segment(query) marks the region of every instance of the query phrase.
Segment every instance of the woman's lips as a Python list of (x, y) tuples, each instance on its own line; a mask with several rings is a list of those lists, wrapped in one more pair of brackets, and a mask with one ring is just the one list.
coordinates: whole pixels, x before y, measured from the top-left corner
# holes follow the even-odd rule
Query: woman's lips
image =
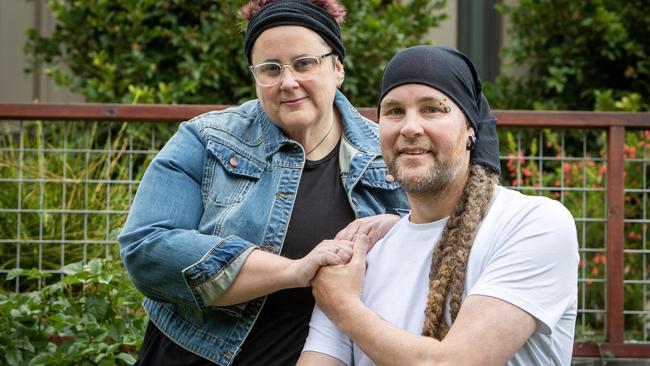
[(297, 107), (301, 105), (303, 101), (307, 100), (308, 97), (301, 97), (303, 98), (299, 98), (283, 101), (280, 103), (282, 104), (289, 107), (293, 108)]

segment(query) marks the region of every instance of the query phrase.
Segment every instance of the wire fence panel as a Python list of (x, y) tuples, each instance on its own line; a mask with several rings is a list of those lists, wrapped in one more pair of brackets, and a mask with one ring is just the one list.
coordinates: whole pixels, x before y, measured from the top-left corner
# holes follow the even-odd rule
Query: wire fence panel
[[(571, 211), (575, 219), (580, 247), (579, 280), (578, 284), (579, 306), (576, 327), (576, 341), (589, 341), (602, 342), (606, 340), (607, 284), (607, 224), (608, 218), (607, 195), (607, 131), (598, 129), (576, 130), (522, 129), (502, 130), (500, 134), (503, 176), (502, 184), (529, 194), (540, 194), (559, 200)], [(650, 303), (648, 297), (650, 282), (649, 274), (650, 254), (648, 227), (650, 204), (650, 130), (634, 130), (625, 132), (624, 164), (625, 168), (624, 187), (624, 333), (624, 341), (645, 342), (649, 340)]]
[[(62, 267), (73, 262), (86, 262), (92, 257), (116, 254), (116, 238), (123, 223), (144, 170), (153, 157), (175, 130), (175, 125), (139, 122), (35, 121), (11, 122), (0, 122), (2, 134), (0, 145), (0, 261), (0, 275), (18, 268), (37, 268), (40, 272), (59, 273)], [(43, 287), (40, 279), (34, 283), (17, 276), (11, 287), (17, 292)]]
[(576, 327), (576, 340), (604, 340), (606, 319), (604, 255), (606, 248), (605, 231), (607, 219), (606, 193), (607, 139), (606, 130), (508, 129), (500, 133), (502, 160), (502, 184), (532, 195), (543, 195), (561, 201), (573, 214), (577, 229), (580, 254), (578, 291), (579, 305)]
[(630, 131), (626, 133), (626, 142), (624, 150), (625, 157), (624, 224), (624, 270), (625, 276), (624, 283), (625, 295), (624, 306), (625, 340), (642, 341), (650, 341), (650, 305), (648, 295), (650, 288), (650, 276), (649, 272), (650, 258), (650, 251), (648, 225), (650, 221), (650, 154), (650, 129), (640, 131)]

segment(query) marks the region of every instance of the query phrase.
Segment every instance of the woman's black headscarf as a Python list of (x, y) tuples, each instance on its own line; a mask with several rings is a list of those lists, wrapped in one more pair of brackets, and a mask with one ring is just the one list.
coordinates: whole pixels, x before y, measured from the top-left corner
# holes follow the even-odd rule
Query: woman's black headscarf
[(282, 1), (276, 1), (262, 7), (250, 20), (247, 27), (246, 36), (244, 47), (249, 63), (251, 63), (251, 55), (253, 46), (255, 41), (263, 31), (272, 27), (284, 25), (293, 25), (302, 26), (310, 29), (319, 34), (339, 57), (341, 61), (345, 58), (345, 48), (343, 44), (339, 26), (335, 19), (324, 9), (308, 1), (302, 0), (284, 0)]

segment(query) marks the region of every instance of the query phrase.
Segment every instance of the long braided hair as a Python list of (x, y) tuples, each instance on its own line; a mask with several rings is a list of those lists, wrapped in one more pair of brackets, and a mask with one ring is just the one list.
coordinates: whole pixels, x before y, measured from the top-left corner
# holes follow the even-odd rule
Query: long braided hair
[(440, 340), (444, 338), (449, 329), (444, 319), (444, 311), (447, 298), (450, 297), (450, 309), (452, 322), (456, 317), (459, 311), (464, 288), (465, 274), (469, 255), (478, 227), (484, 216), (492, 196), (494, 187), (500, 177), (495, 171), (478, 164), (471, 164), (469, 177), (459, 201), (444, 228), (439, 241), (434, 249), (429, 278), (429, 293), (426, 306), (424, 326), (422, 334)]

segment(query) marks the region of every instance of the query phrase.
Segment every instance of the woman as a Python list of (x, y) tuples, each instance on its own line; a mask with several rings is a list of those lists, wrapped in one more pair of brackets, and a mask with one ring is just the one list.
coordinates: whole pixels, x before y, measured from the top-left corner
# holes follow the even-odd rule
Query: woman
[[(286, 365), (295, 363), (305, 340), (314, 299), (308, 286), (320, 266), (347, 262), (351, 255), (351, 237), (358, 232), (369, 233), (378, 239), (400, 218), (392, 213), (407, 208), (406, 198), (381, 159), (376, 125), (359, 115), (337, 88), (343, 81), (345, 52), (338, 25), (346, 12), (334, 1), (270, 1), (256, 0), (241, 9), (249, 21), (244, 49), (255, 81), (258, 99), (224, 111), (207, 113), (184, 123), (147, 168), (120, 238), (122, 258), (135, 286), (146, 296), (144, 306), (151, 320), (143, 343), (140, 364), (172, 365)], [(335, 243), (324, 239), (337, 237), (349, 240)]]

